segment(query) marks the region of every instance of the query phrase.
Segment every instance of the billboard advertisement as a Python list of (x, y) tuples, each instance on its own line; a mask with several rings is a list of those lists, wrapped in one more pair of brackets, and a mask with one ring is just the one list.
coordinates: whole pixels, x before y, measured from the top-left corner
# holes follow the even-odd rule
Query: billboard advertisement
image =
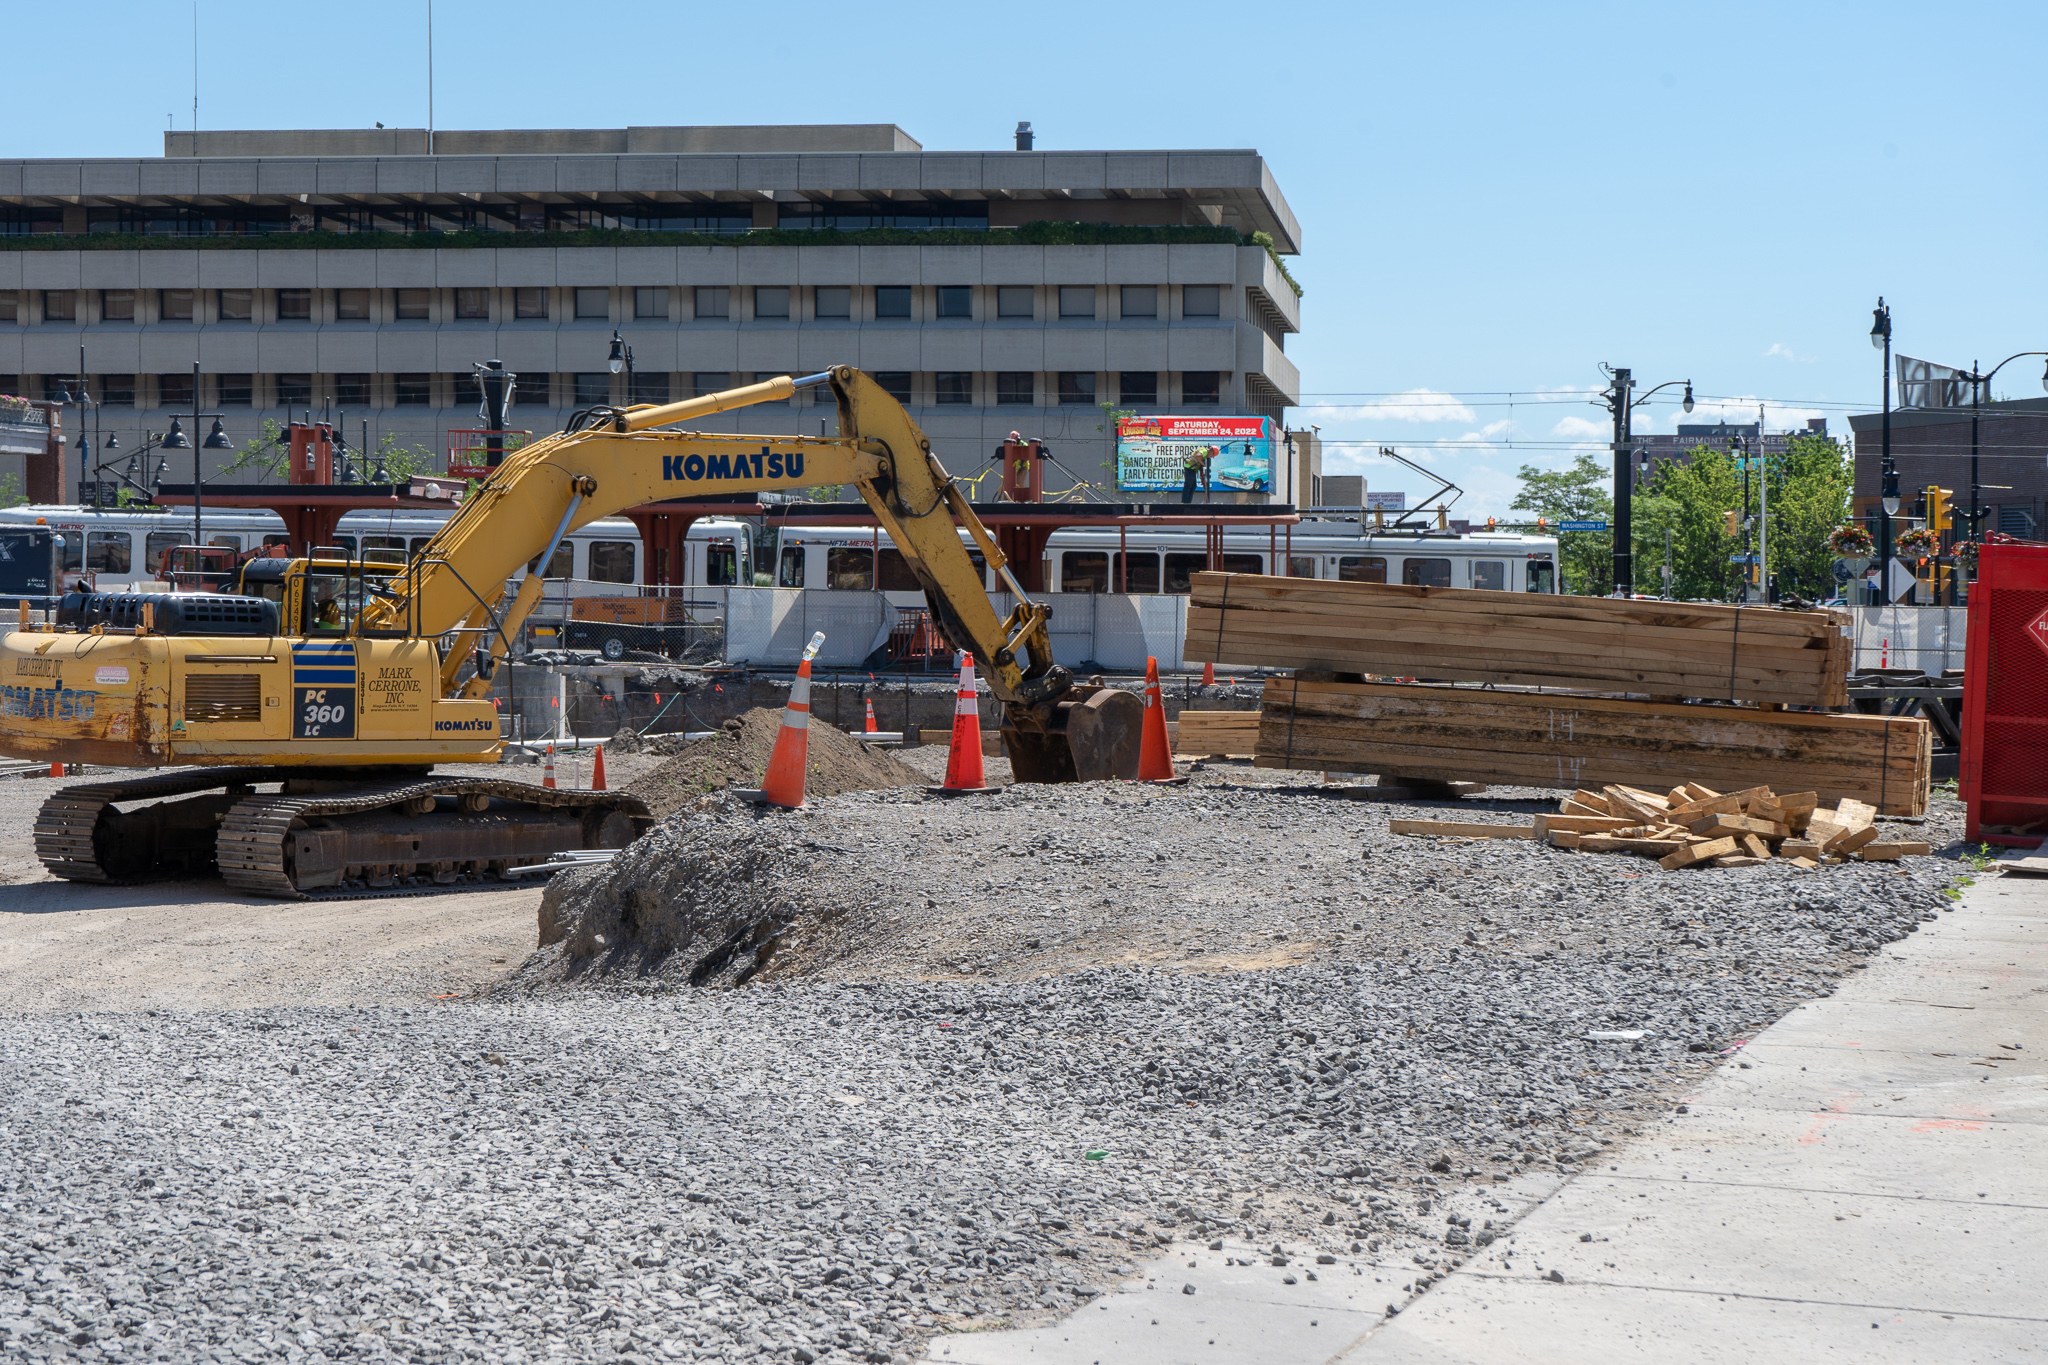
[(1366, 492), (1364, 505), (1366, 510), (1397, 511), (1405, 511), (1405, 491), (1394, 491), (1392, 492)]
[(1252, 416), (1140, 416), (1119, 420), (1116, 459), (1117, 487), (1126, 491), (1181, 491), (1188, 456), (1215, 447), (1219, 452), (1209, 462), (1207, 488), (1219, 492), (1271, 492), (1273, 425), (1271, 418)]

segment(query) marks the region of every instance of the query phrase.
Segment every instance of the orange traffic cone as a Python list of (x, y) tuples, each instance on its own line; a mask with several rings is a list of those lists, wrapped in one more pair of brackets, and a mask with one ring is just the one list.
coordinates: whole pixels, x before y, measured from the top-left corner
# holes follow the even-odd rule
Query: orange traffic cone
[(965, 794), (999, 790), (986, 784), (975, 677), (972, 655), (964, 655), (961, 671), (944, 786), (928, 790), (944, 794)]
[(599, 791), (606, 790), (606, 783), (604, 759), (604, 749), (598, 745), (595, 754), (591, 789)]
[(1174, 773), (1156, 657), (1148, 657), (1138, 781), (1155, 783), (1181, 781)]
[(804, 805), (812, 660), (825, 639), (823, 631), (813, 636), (802, 658), (768, 764), (761, 789), (735, 789), (735, 794), (754, 803), (796, 808)]
[(873, 705), (872, 699), (868, 699), (866, 703), (865, 720), (865, 732), (870, 734), (879, 733), (879, 728)]
[(49, 769), (48, 776), (54, 778), (61, 777), (65, 775), (64, 765), (59, 762), (51, 762)]
[(1202, 686), (1209, 687), (1216, 685), (1215, 667), (1213, 662), (1205, 662), (1202, 682)]
[(555, 767), (554, 746), (551, 742), (547, 749), (542, 787), (549, 789), (553, 789), (557, 787)]

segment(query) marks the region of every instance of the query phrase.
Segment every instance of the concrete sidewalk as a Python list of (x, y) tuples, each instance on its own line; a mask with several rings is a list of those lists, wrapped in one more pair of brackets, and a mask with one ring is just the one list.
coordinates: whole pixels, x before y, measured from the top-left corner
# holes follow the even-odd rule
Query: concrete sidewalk
[(1798, 1008), (1723, 1065), (1659, 1131), (1611, 1150), (1603, 1168), (1575, 1178), (1496, 1243), (1395, 1317), (1380, 1315), (1396, 1266), (1361, 1265), (1278, 1295), (1262, 1276), (1241, 1284), (1192, 1248), (1180, 1248), (1125, 1287), (1047, 1329), (938, 1338), (926, 1359), (976, 1365), (1034, 1362), (1259, 1362), (1263, 1365), (1600, 1365), (1604, 1362), (1898, 1361), (2048, 1362), (2048, 881), (1991, 872), (1971, 887), (1958, 907), (1885, 951), (1833, 996)]

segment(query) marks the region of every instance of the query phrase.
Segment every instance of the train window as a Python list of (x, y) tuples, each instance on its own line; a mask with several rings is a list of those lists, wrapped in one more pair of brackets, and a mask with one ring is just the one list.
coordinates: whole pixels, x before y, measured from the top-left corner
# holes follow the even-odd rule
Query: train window
[(1451, 561), (1446, 558), (1407, 558), (1403, 560), (1402, 579), (1403, 585), (1439, 587), (1451, 587)]
[(1344, 556), (1338, 560), (1338, 578), (1342, 581), (1373, 583), (1385, 583), (1387, 579), (1387, 560), (1383, 557)]
[[(353, 557), (358, 554), (358, 546), (356, 537), (345, 535), (336, 535), (331, 538), (335, 544), (343, 548)], [(284, 543), (288, 545), (288, 541), (283, 538), (266, 537), (266, 544), (277, 543)]]
[(1316, 556), (1289, 556), (1288, 561), (1288, 569), (1287, 576), (1298, 578), (1316, 578)]
[(1484, 560), (1472, 562), (1472, 585), (1474, 589), (1502, 591), (1506, 589), (1506, 564), (1502, 561), (1491, 561)]
[(401, 536), (369, 535), (363, 537), (361, 543), (363, 549), (393, 550), (405, 553), (407, 546), (406, 538)]
[(635, 582), (635, 562), (637, 546), (631, 542), (605, 541), (591, 541), (588, 552), (588, 576), (592, 581), (625, 584)]
[(705, 565), (705, 582), (709, 585), (718, 586), (735, 585), (738, 581), (738, 558), (736, 548), (731, 540), (720, 539), (711, 542), (706, 546)]
[(130, 571), (132, 547), (130, 533), (123, 531), (112, 532), (97, 531), (89, 533), (86, 553), (87, 567), (95, 573), (126, 574)]
[(1226, 554), (1222, 558), (1222, 572), (1239, 573), (1259, 575), (1265, 573), (1264, 556), (1257, 554)]
[(1117, 592), (1157, 594), (1160, 590), (1160, 558), (1156, 552), (1130, 554), (1128, 566), (1124, 563), (1126, 556), (1121, 553), (1114, 556), (1112, 582)]
[(407, 548), (409, 556), (417, 555), (430, 543), (431, 537), (423, 536), (415, 536), (410, 538)]
[(979, 549), (969, 549), (968, 554), (977, 576), (986, 586), (988, 575), (985, 557)]
[(1109, 554), (1101, 551), (1066, 551), (1062, 553), (1061, 572), (1061, 591), (1075, 593), (1102, 593), (1110, 591)]
[(871, 550), (867, 548), (834, 547), (827, 551), (827, 588), (837, 590), (870, 591), (873, 587), (873, 558)]
[(878, 586), (881, 591), (906, 592), (919, 592), (922, 587), (901, 551), (892, 547), (880, 549), (878, 562), (879, 578)]
[(243, 538), (239, 535), (216, 535), (208, 538), (207, 545), (231, 549), (239, 553), (242, 548)]
[(146, 534), (145, 569), (160, 578), (165, 571), (164, 556), (171, 547), (186, 543), (189, 538), (186, 533), (173, 531), (159, 531)]
[(803, 588), (805, 579), (805, 550), (800, 544), (782, 547), (776, 586), (783, 588)]
[(543, 579), (567, 579), (573, 576), (573, 560), (574, 542), (565, 540), (557, 545), (542, 575)]
[(61, 533), (62, 559), (62, 570), (76, 572), (83, 570), (84, 548), (84, 534), (76, 529)]
[(1192, 574), (1208, 569), (1208, 557), (1205, 553), (1187, 552), (1170, 552), (1165, 555), (1165, 592), (1184, 595), (1190, 591)]
[(1537, 561), (1533, 560), (1527, 564), (1526, 577), (1527, 583), (1526, 590), (1530, 592), (1551, 593), (1555, 591), (1554, 582), (1554, 565), (1548, 560)]

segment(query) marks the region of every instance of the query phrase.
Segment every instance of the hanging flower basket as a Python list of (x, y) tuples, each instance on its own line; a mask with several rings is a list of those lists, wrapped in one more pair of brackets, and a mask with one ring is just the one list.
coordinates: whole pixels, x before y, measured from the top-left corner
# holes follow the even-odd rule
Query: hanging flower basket
[(1960, 541), (1953, 546), (1952, 553), (1957, 564), (1971, 574), (1975, 574), (1978, 559), (1979, 543), (1975, 541)]
[(1939, 553), (1940, 539), (1938, 534), (1926, 528), (1911, 528), (1897, 536), (1895, 542), (1898, 552), (1905, 556), (1930, 556)]
[(1845, 558), (1866, 558), (1872, 553), (1874, 546), (1873, 538), (1865, 528), (1851, 524), (1842, 526), (1830, 534), (1828, 541), (1829, 547), (1837, 556)]

